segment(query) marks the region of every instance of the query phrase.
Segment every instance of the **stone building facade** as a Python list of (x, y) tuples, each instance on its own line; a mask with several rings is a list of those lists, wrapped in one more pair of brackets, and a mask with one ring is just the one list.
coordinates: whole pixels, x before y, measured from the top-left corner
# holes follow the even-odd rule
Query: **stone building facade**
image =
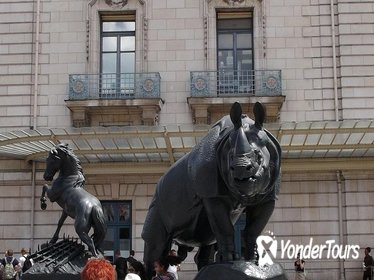
[[(50, 204), (46, 213), (39, 210), (39, 196), (43, 183), (44, 159), (50, 146), (60, 141), (68, 141), (82, 159), (87, 189), (108, 205), (118, 205), (116, 213), (125, 205), (129, 219), (126, 225), (117, 220), (111, 224), (112, 241), (127, 254), (129, 248), (135, 249), (137, 258), (142, 259), (143, 243), (140, 234), (156, 182), (172, 163), (189, 151), (215, 120), (228, 113), (229, 106), (238, 99), (248, 115), (255, 101), (261, 101), (267, 108), (267, 128), (279, 138), (283, 151), (283, 174), (281, 192), (275, 211), (267, 227), (277, 238), (307, 245), (312, 237), (315, 244), (324, 244), (327, 239), (343, 245), (356, 244), (360, 246), (359, 259), (338, 260), (325, 257), (307, 261), (308, 278), (313, 279), (355, 279), (362, 274), (363, 249), (368, 246), (374, 247), (373, 171), (374, 99), (374, 1), (332, 0), (54, 0), (16, 0), (0, 2), (0, 210), (0, 253), (11, 247), (16, 251), (23, 247), (35, 248), (53, 234), (60, 211), (58, 205)], [(291, 276), (293, 271), (293, 259), (279, 259)], [(183, 267), (187, 272), (196, 270), (190, 255)], [(75, 235), (70, 219), (62, 231)]]

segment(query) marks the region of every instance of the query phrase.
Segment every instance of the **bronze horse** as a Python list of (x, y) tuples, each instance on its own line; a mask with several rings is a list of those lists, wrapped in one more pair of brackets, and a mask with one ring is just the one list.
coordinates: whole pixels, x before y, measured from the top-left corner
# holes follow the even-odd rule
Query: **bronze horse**
[(212, 127), (207, 134), (193, 150), (178, 161), (160, 178), (144, 224), (142, 235), (145, 242), (144, 260), (150, 277), (152, 270), (152, 263), (167, 253), (173, 241), (179, 245), (178, 253), (185, 259), (188, 249), (195, 247), (200, 247), (196, 258), (199, 269), (208, 263), (210, 253), (213, 245), (218, 245), (217, 261), (228, 261), (236, 259), (234, 251), (234, 224), (243, 212), (246, 212), (245, 243), (246, 248), (245, 259), (250, 260), (255, 258), (255, 251), (256, 239), (260, 235), (272, 213), (279, 190), (280, 181), (281, 149), (277, 140), (270, 132), (263, 128), (263, 124), (265, 117), (265, 110), (260, 103), (256, 103), (254, 107), (255, 121), (242, 114), (240, 103), (234, 103), (231, 109), (230, 116), (225, 116)]
[[(57, 229), (49, 243), (55, 243), (58, 239), (60, 230), (65, 220), (69, 216), (75, 220), (74, 223), (75, 230), (79, 237), (88, 247), (93, 256), (97, 257), (99, 253), (98, 250), (105, 237), (107, 228), (105, 218), (100, 201), (96, 197), (89, 193), (83, 188), (85, 181), (79, 159), (72, 153), (67, 144), (59, 144), (52, 148), (46, 161), (46, 167), (44, 177), (45, 181), (51, 181), (58, 170), (60, 174), (49, 189), (47, 184), (43, 186), (41, 202), (41, 206), (44, 211), (46, 204), (45, 192), (52, 203), (56, 201), (63, 211), (58, 223)], [(92, 226), (94, 230), (92, 239), (88, 234)]]

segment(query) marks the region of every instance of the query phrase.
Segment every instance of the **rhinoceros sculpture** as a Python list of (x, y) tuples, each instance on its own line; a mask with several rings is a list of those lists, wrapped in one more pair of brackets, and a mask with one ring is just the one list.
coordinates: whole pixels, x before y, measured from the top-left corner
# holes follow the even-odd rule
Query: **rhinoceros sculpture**
[(265, 110), (261, 103), (255, 103), (253, 111), (255, 117), (254, 121), (242, 113), (241, 105), (237, 102), (232, 105), (230, 116), (225, 116), (213, 125), (205, 137), (187, 154), (179, 160), (160, 178), (146, 218), (141, 237), (145, 240), (144, 259), (149, 274), (152, 272), (152, 262), (167, 254), (173, 241), (179, 245), (180, 253), (184, 258), (187, 254), (186, 248), (199, 247), (196, 259), (199, 269), (206, 264), (211, 251), (211, 247), (216, 243), (218, 249), (216, 261), (229, 261), (235, 259), (234, 246), (234, 225), (242, 213), (246, 211), (245, 242), (245, 259), (254, 259), (256, 240), (266, 225), (272, 213), (279, 190), (281, 173), (281, 148), (275, 137), (263, 127), (265, 116)]

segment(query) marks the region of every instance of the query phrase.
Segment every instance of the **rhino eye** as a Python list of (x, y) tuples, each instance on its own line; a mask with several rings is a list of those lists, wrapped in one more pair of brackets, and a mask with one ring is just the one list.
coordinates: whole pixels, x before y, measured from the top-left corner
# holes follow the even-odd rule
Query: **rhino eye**
[(263, 158), (263, 157), (262, 153), (258, 150), (255, 150), (254, 152), (256, 156), (257, 160), (257, 162), (260, 162), (258, 163), (262, 162)]

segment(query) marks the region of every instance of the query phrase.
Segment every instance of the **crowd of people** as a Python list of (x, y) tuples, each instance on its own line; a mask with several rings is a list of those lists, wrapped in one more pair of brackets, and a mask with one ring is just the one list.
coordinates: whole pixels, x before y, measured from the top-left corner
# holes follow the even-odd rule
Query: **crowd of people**
[(14, 257), (14, 253), (12, 249), (8, 249), (5, 253), (5, 257), (4, 258), (0, 260), (0, 279), (5, 280), (21, 280), (23, 272), (24, 272), (30, 268), (33, 264), (32, 259), (27, 258), (29, 254), (29, 250), (25, 249), (27, 248), (22, 248), (21, 251), (21, 257), (18, 258)]
[[(93, 258), (88, 260), (81, 273), (81, 280), (146, 280), (145, 269), (142, 263), (136, 259), (134, 250), (130, 250), (130, 256), (127, 258), (122, 257), (118, 249), (115, 253), (113, 263), (101, 258)], [(33, 261), (29, 257), (29, 252), (26, 248), (22, 248), (20, 257), (16, 258), (12, 249), (8, 249), (5, 253), (5, 257), (0, 260), (0, 280), (22, 280), (22, 274), (26, 271), (33, 265)], [(154, 267), (155, 276), (150, 280), (178, 280), (178, 272), (180, 269), (180, 262), (175, 250), (170, 250), (169, 255), (154, 262)], [(374, 265), (374, 261), (370, 254), (371, 248), (367, 247), (365, 250), (365, 256), (363, 264), (364, 272), (363, 279), (371, 279), (371, 269)], [(305, 261), (301, 259), (299, 253), (294, 264), (296, 274), (294, 279), (305, 279)]]
[[(87, 261), (87, 262), (81, 273), (81, 279), (84, 280), (146, 280), (145, 269), (142, 263), (135, 258), (135, 253), (132, 249), (130, 252), (130, 256), (127, 258), (122, 257), (119, 250), (115, 252), (113, 264), (105, 259), (101, 259), (93, 258)], [(175, 250), (170, 250), (169, 256), (160, 259), (154, 262), (154, 269), (155, 275), (151, 280), (178, 280), (179, 264), (174, 260), (178, 260)]]

